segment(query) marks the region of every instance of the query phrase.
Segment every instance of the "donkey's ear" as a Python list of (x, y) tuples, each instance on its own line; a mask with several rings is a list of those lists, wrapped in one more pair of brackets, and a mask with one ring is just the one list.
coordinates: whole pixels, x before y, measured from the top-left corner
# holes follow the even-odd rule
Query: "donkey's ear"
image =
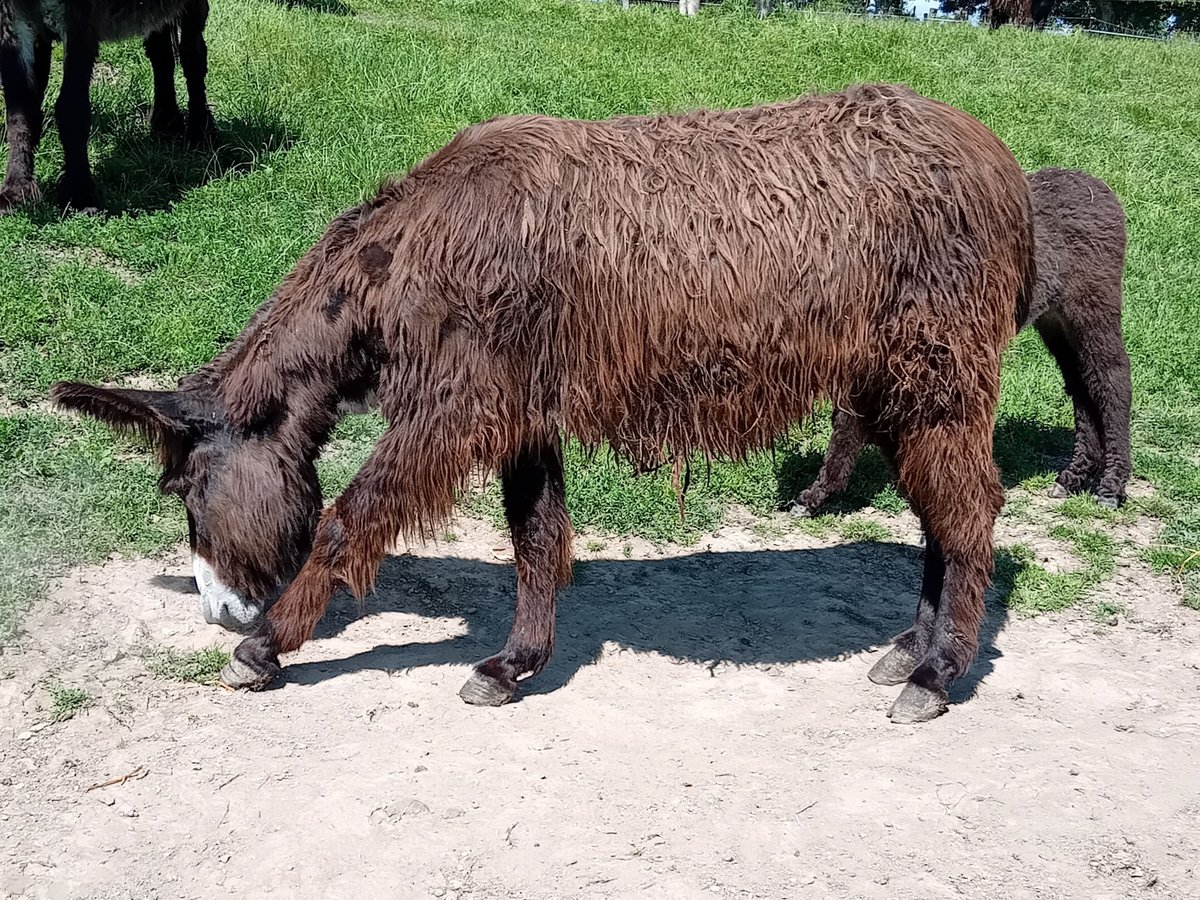
[(83, 413), (116, 429), (139, 432), (157, 445), (188, 434), (188, 425), (181, 409), (177, 392), (169, 391), (154, 391), (100, 387), (78, 382), (57, 382), (50, 390), (51, 399), (60, 407)]

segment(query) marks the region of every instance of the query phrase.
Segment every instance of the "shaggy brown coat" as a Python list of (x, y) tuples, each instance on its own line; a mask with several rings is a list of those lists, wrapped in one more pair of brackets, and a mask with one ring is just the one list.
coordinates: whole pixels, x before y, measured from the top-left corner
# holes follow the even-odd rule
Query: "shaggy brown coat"
[(462, 695), (475, 704), (511, 699), (518, 678), (541, 671), (552, 650), (555, 589), (570, 577), (571, 531), (564, 501), (560, 443), (568, 435), (592, 447), (606, 441), (641, 470), (701, 453), (735, 457), (765, 446), (824, 397), (869, 407), (890, 437), (902, 484), (932, 533), (918, 622), (873, 676), (890, 684), (911, 680), (892, 713), (913, 722), (943, 711), (948, 683), (966, 671), (976, 651), (984, 590), (992, 567), (992, 525), (1003, 499), (990, 449), (1001, 353), (1025, 317), (1034, 273), (1028, 187), (1009, 149), (970, 115), (897, 86), (868, 86), (756, 108), (586, 122), (534, 116), (498, 119), (468, 128), (375, 198), (338, 218), (230, 349), (168, 398), (131, 397), (73, 384), (55, 389), (60, 403), (180, 441), (164, 462), (187, 496), (196, 545), (226, 584), (242, 588), (247, 566), (285, 568), (288, 552), (279, 547), (314, 511), (301, 488), (342, 404), (376, 391), (389, 427), (349, 488), (321, 514), (310, 556), (258, 631), (240, 645), (225, 676), (229, 684), (262, 687), (279, 672), (278, 657), (305, 642), (339, 584), (362, 596), (398, 535), (424, 535), (450, 515), (456, 494), (476, 467), (501, 473), (517, 566), (517, 611), (503, 652), (481, 663)]
[[(1065, 388), (1073, 402), (1076, 427), (1074, 454), (1069, 464), (1057, 477), (1052, 495), (1062, 497), (1087, 489), (1093, 482), (1099, 504), (1116, 509), (1123, 501), (1131, 467), (1129, 424), (1132, 392), (1130, 366), (1121, 331), (1123, 280), (1127, 236), (1124, 210), (1109, 185), (1081, 171), (1047, 168), (1029, 176), (1034, 213), (1037, 277), (1029, 319), (1062, 371)], [(815, 482), (796, 497), (795, 510), (814, 514), (831, 495), (843, 489), (869, 436), (869, 424), (852, 412), (835, 412), (833, 432), (822, 468)]]

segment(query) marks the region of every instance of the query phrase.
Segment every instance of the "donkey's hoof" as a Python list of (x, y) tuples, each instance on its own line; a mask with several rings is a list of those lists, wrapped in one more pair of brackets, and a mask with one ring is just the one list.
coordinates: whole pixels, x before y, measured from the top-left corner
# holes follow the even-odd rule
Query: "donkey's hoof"
[(261, 664), (261, 669), (248, 665), (234, 656), (220, 673), (218, 681), (223, 686), (234, 689), (244, 688), (253, 691), (260, 691), (264, 689), (281, 674), (282, 670), (278, 664), (268, 662)]
[(1120, 499), (1114, 496), (1108, 495), (1097, 495), (1096, 502), (1098, 506), (1111, 510), (1117, 510), (1120, 505)]
[(906, 682), (919, 665), (920, 660), (900, 646), (893, 646), (890, 651), (877, 661), (868, 674), (869, 680), (878, 685), (892, 686)]
[(915, 724), (932, 720), (947, 711), (948, 695), (945, 690), (935, 690), (910, 682), (906, 686), (887, 714), (894, 724)]
[(1055, 481), (1048, 490), (1048, 497), (1055, 499), (1065, 499), (1070, 496), (1070, 492), (1061, 484)]
[(477, 669), (459, 691), (459, 695), (467, 704), (479, 706), (500, 706), (510, 701), (514, 696), (516, 689), (515, 683), (498, 678)]

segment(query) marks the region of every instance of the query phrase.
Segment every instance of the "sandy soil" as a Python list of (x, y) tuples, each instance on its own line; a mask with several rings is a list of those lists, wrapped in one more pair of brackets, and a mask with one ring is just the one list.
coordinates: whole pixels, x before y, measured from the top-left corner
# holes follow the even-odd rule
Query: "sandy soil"
[[(0, 657), (0, 896), (37, 898), (344, 897), (530, 898), (719, 897), (1009, 898), (1200, 897), (1200, 616), (1179, 606), (1171, 583), (1125, 564), (1103, 591), (1132, 610), (1114, 626), (1098, 624), (1085, 609), (1027, 621), (991, 609), (979, 660), (948, 714), (922, 727), (893, 726), (884, 715), (899, 689), (874, 687), (865, 677), (880, 643), (910, 622), (921, 564), (915, 543), (836, 543), (792, 533), (764, 540), (744, 523), (731, 525), (696, 547), (664, 549), (617, 541), (596, 552), (581, 539), (575, 584), (561, 595), (558, 652), (550, 668), (507, 708), (469, 708), (455, 695), (472, 662), (499, 648), (508, 630), (514, 577), (504, 536), (468, 520), (455, 525), (458, 540), (391, 558), (364, 617), (350, 598), (338, 598), (314, 640), (289, 660), (283, 686), (256, 696), (161, 680), (149, 674), (138, 648), (234, 646), (238, 638), (201, 622), (184, 553), (81, 570), (63, 580), (26, 621), (26, 636)], [(70, 721), (50, 723), (47, 677), (88, 688), (96, 704)], [(88, 792), (88, 786), (140, 770), (144, 776)]]

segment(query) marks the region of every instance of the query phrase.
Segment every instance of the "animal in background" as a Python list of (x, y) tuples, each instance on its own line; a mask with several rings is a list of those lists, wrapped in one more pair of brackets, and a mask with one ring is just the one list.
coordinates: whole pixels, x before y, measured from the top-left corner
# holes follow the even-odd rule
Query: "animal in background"
[[(1058, 365), (1074, 407), (1075, 441), (1072, 459), (1057, 477), (1051, 494), (1060, 498), (1092, 488), (1099, 504), (1115, 510), (1123, 501), (1131, 471), (1130, 418), (1132, 392), (1130, 366), (1121, 330), (1123, 278), (1127, 237), (1125, 213), (1111, 187), (1085, 172), (1048, 167), (1028, 176), (1033, 204), (1037, 279), (1027, 322), (1035, 328)], [(813, 515), (833, 494), (842, 491), (864, 446), (870, 439), (873, 423), (849, 410), (834, 412), (833, 431), (822, 467), (814, 483), (795, 498), (794, 511)]]
[[(64, 45), (62, 86), (55, 104), (55, 116), (63, 148), (64, 170), (58, 188), (59, 205), (80, 212), (95, 212), (99, 201), (86, 150), (91, 124), (90, 85), (100, 43), (141, 35), (153, 72), (154, 96), (150, 124), (155, 132), (182, 136), (192, 143), (204, 142), (216, 129), (206, 99), (207, 49), (203, 33), (210, 8), (206, 0), (0, 0), (0, 80), (4, 94), (9, 155), (0, 195), (0, 214), (9, 213), (40, 198), (34, 171), (35, 152), (43, 131), (43, 101), (49, 77), (52, 42), (60, 39)], [(178, 104), (174, 79), (176, 48), (188, 91), (188, 114), (185, 121)]]

